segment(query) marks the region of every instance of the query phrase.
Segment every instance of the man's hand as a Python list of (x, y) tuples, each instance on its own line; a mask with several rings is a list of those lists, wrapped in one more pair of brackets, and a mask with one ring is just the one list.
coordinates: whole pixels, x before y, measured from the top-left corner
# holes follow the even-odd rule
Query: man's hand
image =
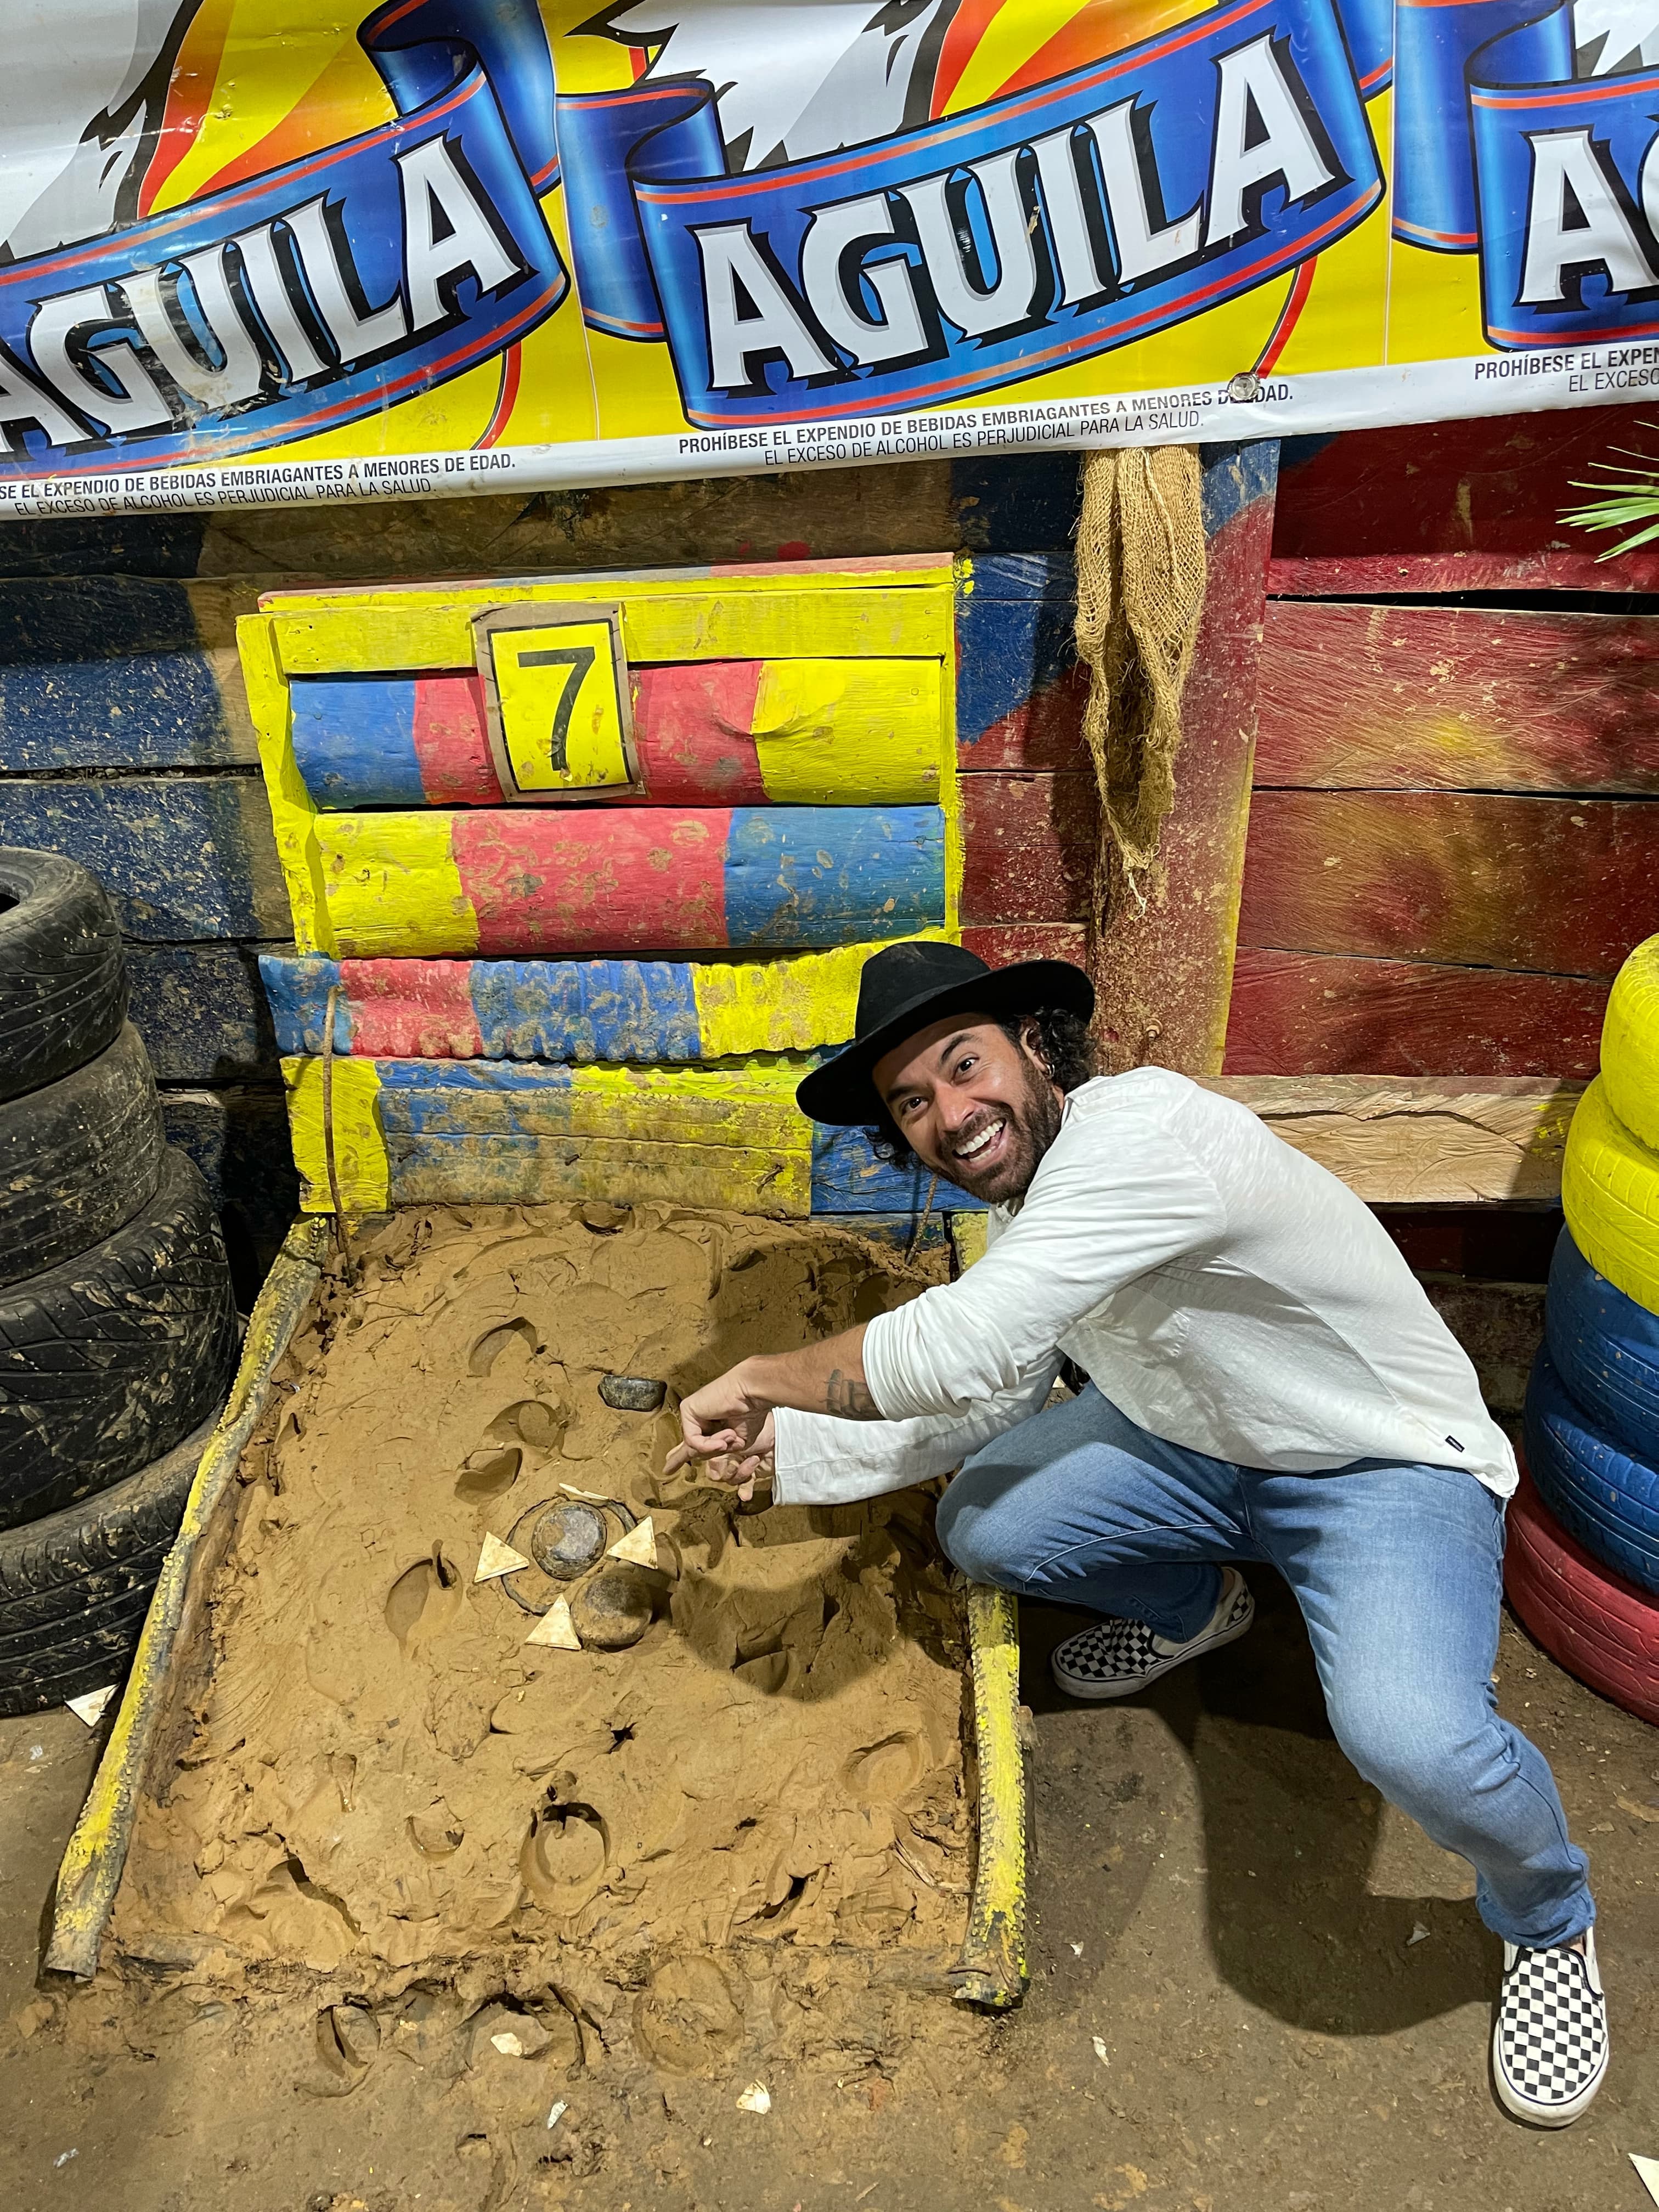
[(771, 1402), (754, 1390), (749, 1379), (750, 1363), (744, 1361), (682, 1401), (679, 1408), (683, 1440), (665, 1462), (665, 1474), (672, 1474), (695, 1459), (706, 1460), (750, 1453), (764, 1426), (770, 1450)]
[(670, 1476), (694, 1462), (728, 1462), (737, 1471), (715, 1474), (717, 1480), (750, 1486), (757, 1473), (770, 1472), (774, 1445), (773, 1409), (780, 1406), (854, 1420), (882, 1418), (864, 1376), (861, 1357), (865, 1323), (853, 1330), (792, 1353), (750, 1358), (682, 1400), (679, 1409), (683, 1439), (667, 1455), (663, 1474)]
[(775, 1472), (773, 1419), (769, 1413), (750, 1445), (744, 1449), (701, 1458), (684, 1442), (672, 1449), (665, 1462), (664, 1476), (673, 1474), (696, 1460), (699, 1474), (715, 1483), (736, 1489), (738, 1498), (745, 1503), (752, 1498), (757, 1480), (769, 1486)]

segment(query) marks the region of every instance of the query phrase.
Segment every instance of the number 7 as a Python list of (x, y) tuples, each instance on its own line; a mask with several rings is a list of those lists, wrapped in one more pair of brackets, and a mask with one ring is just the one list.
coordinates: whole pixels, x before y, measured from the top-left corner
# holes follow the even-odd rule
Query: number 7
[(553, 719), (550, 738), (550, 763), (558, 773), (567, 772), (567, 746), (569, 726), (576, 699), (596, 659), (596, 648), (589, 644), (526, 652), (520, 659), (520, 668), (561, 665), (572, 672), (564, 684)]

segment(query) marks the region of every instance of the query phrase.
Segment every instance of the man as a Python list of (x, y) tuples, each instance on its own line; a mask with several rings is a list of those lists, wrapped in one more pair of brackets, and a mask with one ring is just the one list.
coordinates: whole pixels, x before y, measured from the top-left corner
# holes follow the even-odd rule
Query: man
[[(1360, 1773), (1477, 1870), (1477, 1907), (1505, 1946), (1492, 2058), (1498, 2097), (1511, 2113), (1540, 2126), (1565, 2126), (1586, 2109), (1605, 2078), (1608, 2045), (1585, 1871), (1542, 1754), (1497, 1713), (1490, 1681), (1498, 1631), (1504, 1504), (1516, 1480), (1511, 1449), (1483, 1407), (1474, 1373), (1375, 1218), (1338, 1180), (1285, 1145), (1243, 1107), (1158, 1067), (1093, 1078), (1087, 1026), (1094, 993), (1079, 969), (1045, 960), (994, 970), (958, 946), (915, 942), (884, 948), (862, 970), (854, 1043), (800, 1084), (802, 1110), (831, 1125), (859, 1126), (993, 1206), (986, 1257), (959, 1280), (805, 1351), (747, 1359), (684, 1401), (676, 1466), (702, 1458), (726, 1481), (769, 1471), (781, 1502), (842, 1503), (959, 1469), (938, 1509), (941, 1543), (967, 1576), (1100, 1615), (1054, 1655), (1059, 1686), (1080, 1699), (1121, 1698), (1249, 1631), (1255, 1608), (1237, 1562), (1267, 1561), (1285, 1576), (1303, 1609), (1335, 1736)], [(1064, 1358), (1090, 1378), (1079, 1396), (1048, 1404)]]

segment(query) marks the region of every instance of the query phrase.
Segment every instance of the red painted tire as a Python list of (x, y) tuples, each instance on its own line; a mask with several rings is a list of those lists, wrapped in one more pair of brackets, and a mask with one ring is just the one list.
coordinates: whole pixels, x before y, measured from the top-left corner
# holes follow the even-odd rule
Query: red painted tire
[(1523, 1467), (1518, 1492), (1509, 1505), (1505, 1582), (1506, 1596), (1522, 1623), (1546, 1651), (1576, 1678), (1638, 1717), (1659, 1727), (1659, 1601), (1592, 1557), (1554, 1522)]

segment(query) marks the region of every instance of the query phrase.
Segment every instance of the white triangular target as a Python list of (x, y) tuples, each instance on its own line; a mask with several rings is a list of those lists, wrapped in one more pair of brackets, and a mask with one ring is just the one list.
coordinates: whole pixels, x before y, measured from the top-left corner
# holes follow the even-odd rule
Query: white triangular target
[(659, 1564), (653, 1518), (648, 1516), (610, 1547), (605, 1557), (654, 1569)]
[(568, 1601), (561, 1596), (537, 1623), (524, 1640), (526, 1644), (578, 1651), (583, 1648), (574, 1626)]
[(474, 1577), (475, 1583), (525, 1569), (532, 1564), (530, 1560), (493, 1534), (486, 1533)]
[(1659, 2205), (1659, 2160), (1630, 2153), (1631, 2161), (1642, 2182), (1656, 2205)]

